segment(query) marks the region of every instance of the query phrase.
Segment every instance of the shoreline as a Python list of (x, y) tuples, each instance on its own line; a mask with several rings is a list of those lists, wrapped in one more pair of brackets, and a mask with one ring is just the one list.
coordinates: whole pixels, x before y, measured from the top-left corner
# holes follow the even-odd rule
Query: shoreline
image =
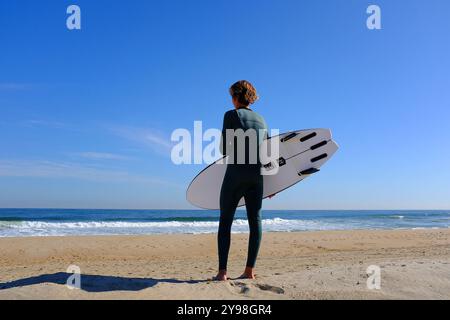
[[(206, 281), (216, 274), (217, 256), (215, 234), (132, 235), (40, 237), (0, 238), (0, 299), (268, 299), (450, 299), (450, 229), (432, 229), (406, 230), (305, 231), (301, 232), (265, 232), (257, 265), (257, 280), (233, 280), (223, 283)], [(245, 263), (248, 233), (233, 233), (229, 264), (230, 277), (241, 275)], [(71, 265), (80, 266), (82, 277), (82, 290), (70, 290), (66, 287), (67, 269)], [(367, 279), (367, 267), (377, 265), (381, 270), (381, 290), (369, 290), (366, 285)]]
[[(217, 233), (220, 214), (216, 211), (202, 211), (188, 210), (174, 211), (168, 210), (164, 211), (152, 210), (147, 211), (85, 210), (39, 210), (35, 209), (23, 210), (10, 210), (0, 209), (0, 235), (4, 237), (73, 236), (146, 235), (177, 234), (212, 234)], [(428, 228), (449, 228), (450, 211), (413, 211), (407, 212), (391, 210), (387, 212), (378, 210), (358, 211), (344, 211), (336, 210), (326, 211), (318, 210), (314, 211), (302, 210), (285, 211), (281, 210), (265, 210), (262, 215), (262, 225), (264, 232), (296, 232), (336, 230), (402, 230)], [(248, 233), (248, 221), (244, 210), (236, 214), (232, 229), (233, 233)]]
[[(95, 234), (89, 235), (85, 234), (75, 235), (44, 235), (22, 236), (0, 236), (0, 243), (2, 239), (32, 239), (55, 238), (81, 238), (126, 237), (153, 237), (176, 236), (200, 236), (217, 235), (217, 232), (205, 232), (203, 233), (165, 233), (143, 234)], [(393, 231), (391, 232), (402, 231), (431, 231), (435, 230), (440, 231), (450, 230), (450, 227), (446, 228), (434, 227), (416, 227), (412, 228), (395, 228), (357, 229), (337, 229), (315, 230), (304, 230), (282, 231), (263, 231), (263, 238), (265, 234), (292, 234), (315, 233), (340, 232), (370, 232), (375, 231), (386, 232)], [(248, 235), (249, 231), (235, 232), (232, 231), (231, 235)]]

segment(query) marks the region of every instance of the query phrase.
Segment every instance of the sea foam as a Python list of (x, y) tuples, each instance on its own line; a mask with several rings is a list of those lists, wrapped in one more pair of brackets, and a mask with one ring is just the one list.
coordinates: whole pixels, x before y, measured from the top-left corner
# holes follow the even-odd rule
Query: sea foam
[[(14, 222), (0, 222), (0, 234), (5, 237), (24, 236), (54, 236), (77, 235), (101, 235), (166, 234), (193, 234), (212, 233), (217, 232), (219, 222), (209, 221), (192, 221), (188, 222), (182, 221), (148, 222), (97, 221), (73, 222), (54, 222), (28, 221)], [(327, 225), (322, 222), (299, 220), (292, 220), (277, 218), (272, 219), (263, 219), (262, 224), (264, 231), (294, 231), (323, 230), (336, 229), (337, 226)], [(237, 233), (248, 232), (248, 220), (238, 219), (233, 222), (232, 232)]]

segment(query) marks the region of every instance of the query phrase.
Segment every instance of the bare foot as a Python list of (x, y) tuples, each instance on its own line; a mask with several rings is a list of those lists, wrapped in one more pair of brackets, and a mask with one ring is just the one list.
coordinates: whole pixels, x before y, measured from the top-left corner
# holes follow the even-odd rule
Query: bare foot
[(217, 275), (217, 276), (212, 279), (215, 281), (226, 281), (228, 280), (227, 275), (227, 271), (225, 270), (220, 270)]
[(244, 272), (239, 278), (240, 279), (249, 279), (254, 280), (256, 279), (254, 271), (254, 268), (246, 267), (245, 271)]

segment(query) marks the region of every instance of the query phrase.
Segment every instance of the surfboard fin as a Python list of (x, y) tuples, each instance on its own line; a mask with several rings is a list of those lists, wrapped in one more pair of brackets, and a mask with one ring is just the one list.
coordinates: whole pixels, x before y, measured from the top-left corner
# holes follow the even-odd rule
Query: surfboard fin
[(300, 142), (304, 142), (313, 138), (317, 136), (317, 134), (318, 133), (314, 132), (310, 134), (301, 138), (300, 141)]
[(320, 170), (316, 168), (311, 168), (309, 169), (308, 169), (298, 173), (299, 176), (308, 175), (309, 175), (319, 172)]
[(283, 143), (286, 142), (290, 140), (298, 135), (297, 133), (292, 133), (288, 135), (281, 139), (279, 140)]
[(328, 157), (328, 154), (325, 153), (312, 159), (311, 160), (312, 163), (319, 161)]
[(315, 145), (311, 146), (310, 150), (314, 150), (313, 151), (324, 146), (328, 144), (328, 141), (325, 141), (325, 140)]

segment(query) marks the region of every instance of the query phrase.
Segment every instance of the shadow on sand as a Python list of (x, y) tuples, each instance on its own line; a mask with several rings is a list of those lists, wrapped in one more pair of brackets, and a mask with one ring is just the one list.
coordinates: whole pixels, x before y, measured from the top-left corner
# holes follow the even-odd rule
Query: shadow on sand
[[(87, 275), (81, 274), (81, 289), (88, 292), (128, 291), (138, 291), (152, 287), (159, 283), (171, 283), (175, 284), (180, 283), (193, 284), (207, 282), (207, 280), (191, 280), (185, 281), (174, 279), (133, 278), (129, 278), (113, 276), (91, 275)], [(26, 278), (4, 283), (0, 283), (0, 290), (4, 290), (14, 288), (34, 285), (38, 284), (51, 283), (62, 285), (66, 285), (67, 280), (74, 274), (62, 272), (60, 273), (49, 274)]]

